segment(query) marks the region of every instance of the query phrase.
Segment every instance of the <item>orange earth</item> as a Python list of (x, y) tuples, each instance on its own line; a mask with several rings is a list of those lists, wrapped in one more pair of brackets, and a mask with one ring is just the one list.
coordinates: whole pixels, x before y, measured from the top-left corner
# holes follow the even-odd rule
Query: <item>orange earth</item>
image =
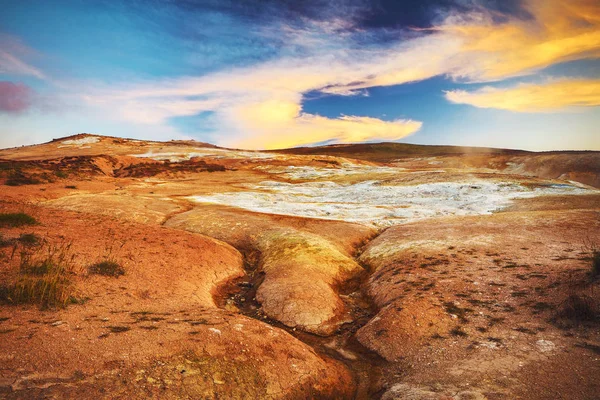
[[(38, 223), (14, 227), (0, 219), (0, 398), (96, 398), (435, 399), (599, 399), (600, 387), (600, 280), (593, 277), (593, 256), (600, 244), (600, 152), (529, 153), (506, 150), (386, 144), (333, 146), (265, 152), (225, 149), (198, 142), (150, 142), (82, 134), (34, 146), (0, 150), (0, 214), (26, 213)], [(68, 265), (68, 304), (63, 307), (16, 300), (12, 289), (19, 279), (37, 279), (44, 273), (30, 268), (55, 253)], [(90, 266), (109, 259), (125, 270), (117, 277), (94, 274)]]

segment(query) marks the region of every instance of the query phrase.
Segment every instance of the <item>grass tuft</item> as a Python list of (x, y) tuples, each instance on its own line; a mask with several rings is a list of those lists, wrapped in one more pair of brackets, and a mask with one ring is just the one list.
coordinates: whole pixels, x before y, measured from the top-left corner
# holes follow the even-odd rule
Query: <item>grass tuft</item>
[(592, 251), (591, 260), (591, 274), (592, 278), (596, 279), (596, 278), (600, 277), (600, 249), (595, 249)]
[(88, 272), (91, 274), (103, 275), (104, 276), (118, 277), (125, 274), (125, 270), (121, 265), (114, 261), (110, 260), (106, 260), (92, 265), (88, 268)]
[(13, 245), (13, 244), (12, 240), (8, 239), (5, 239), (3, 235), (0, 232), (0, 248), (5, 247), (7, 247)]
[(582, 258), (582, 260), (586, 260), (590, 262), (590, 269), (589, 273), (592, 280), (600, 278), (600, 246), (592, 240), (588, 238), (584, 241), (582, 250), (584, 254), (587, 253), (585, 257)]
[(73, 277), (76, 273), (73, 258), (70, 253), (70, 244), (40, 246), (33, 249), (24, 247), (19, 254), (20, 260), (11, 282), (0, 286), (0, 300), (14, 304), (37, 304), (43, 309), (66, 306), (73, 297), (74, 288)]
[(34, 225), (39, 222), (33, 217), (27, 214), (23, 213), (0, 213), (0, 227), (18, 227), (28, 225)]
[[(97, 262), (88, 267), (88, 273), (93, 274), (118, 278), (120, 276), (125, 274), (125, 270), (121, 264), (116, 260), (118, 259), (116, 254), (125, 246), (125, 242), (119, 242), (113, 239), (113, 240), (106, 243), (105, 251), (106, 251), (105, 255)], [(114, 237), (114, 234), (109, 229), (108, 237)]]
[(9, 175), (8, 179), (5, 181), (5, 185), (10, 186), (14, 186), (33, 185), (42, 183), (42, 181), (35, 177), (29, 176), (24, 174), (20, 172), (16, 172)]
[(18, 239), (19, 242), (25, 246), (37, 246), (41, 244), (43, 239), (39, 236), (33, 233), (29, 233), (27, 234), (21, 234)]
[(566, 319), (579, 322), (586, 321), (592, 321), (598, 318), (599, 314), (598, 309), (598, 302), (593, 298), (595, 297), (585, 294), (572, 294), (562, 303), (559, 312), (559, 316)]

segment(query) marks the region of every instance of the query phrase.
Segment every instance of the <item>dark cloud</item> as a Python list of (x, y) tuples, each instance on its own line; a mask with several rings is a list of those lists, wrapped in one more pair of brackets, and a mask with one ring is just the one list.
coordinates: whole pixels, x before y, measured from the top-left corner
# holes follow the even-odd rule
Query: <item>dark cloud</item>
[(371, 8), (371, 3), (366, 0), (232, 0), (173, 0), (173, 4), (191, 11), (200, 10), (211, 10), (235, 15), (244, 18), (261, 21), (266, 21), (274, 19), (299, 20), (303, 18), (318, 19), (325, 19), (365, 11)]
[(265, 22), (275, 19), (283, 19), (291, 23), (301, 21), (306, 18), (317, 20), (328, 20), (334, 18), (351, 18), (360, 29), (376, 28), (431, 27), (440, 14), (446, 14), (452, 11), (464, 12), (478, 8), (483, 8), (496, 12), (500, 19), (503, 15), (514, 15), (527, 18), (527, 14), (522, 7), (522, 0), (339, 0), (172, 0), (172, 4), (190, 11), (203, 10), (211, 10), (235, 15), (258, 23)]
[(193, 53), (188, 59), (194, 66), (207, 71), (225, 65), (233, 66), (269, 60), (282, 51), (292, 51), (284, 34), (279, 35), (265, 34), (265, 27), (271, 33), (283, 24), (301, 30), (314, 28), (313, 22), (331, 22), (344, 21), (348, 23), (327, 25), (328, 29), (343, 34), (347, 45), (351, 47), (380, 46), (428, 34), (423, 31), (416, 31), (409, 28), (428, 28), (441, 23), (449, 14), (460, 14), (475, 10), (484, 11), (499, 22), (515, 15), (527, 17), (522, 8), (522, 0), (123, 0), (119, 3), (112, 0), (97, 0), (110, 10), (117, 9), (127, 14), (146, 19), (144, 26), (153, 32), (158, 24), (161, 31), (180, 40), (185, 51)]
[(13, 113), (17, 113), (27, 110), (31, 105), (33, 90), (28, 86), (21, 83), (15, 83), (7, 81), (0, 81), (0, 112)]
[(413, 27), (428, 28), (442, 21), (439, 20), (451, 13), (463, 13), (479, 9), (484, 9), (493, 13), (498, 19), (502, 19), (510, 15), (527, 18), (528, 14), (522, 9), (522, 0), (421, 0), (417, 1), (411, 0), (374, 0), (368, 3), (370, 7), (363, 12), (356, 15), (355, 20), (358, 28), (365, 29), (399, 29)]

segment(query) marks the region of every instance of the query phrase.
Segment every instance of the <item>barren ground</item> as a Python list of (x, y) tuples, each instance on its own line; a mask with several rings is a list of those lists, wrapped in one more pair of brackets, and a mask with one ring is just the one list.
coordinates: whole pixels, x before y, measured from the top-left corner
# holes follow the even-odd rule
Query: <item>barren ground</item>
[[(146, 142), (87, 135), (80, 135), (40, 145), (0, 151), (0, 213), (26, 213), (38, 221), (33, 225), (0, 227), (0, 398), (166, 398), (505, 399), (600, 399), (600, 282), (591, 276), (592, 249), (600, 245), (600, 153), (532, 153), (485, 149), (431, 148), (381, 145), (340, 146), (269, 153), (222, 149), (196, 142)], [(69, 305), (45, 307), (16, 301), (9, 288), (23, 275), (23, 252), (42, 258), (59, 247), (72, 267)], [(116, 277), (93, 274), (87, 267), (108, 258), (123, 267), (124, 275)], [(23, 235), (34, 234), (40, 243), (26, 243)]]

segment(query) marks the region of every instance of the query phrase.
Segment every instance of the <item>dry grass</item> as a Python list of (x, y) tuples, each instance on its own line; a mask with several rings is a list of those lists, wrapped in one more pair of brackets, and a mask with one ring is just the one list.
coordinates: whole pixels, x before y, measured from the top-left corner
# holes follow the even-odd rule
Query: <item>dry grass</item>
[(572, 294), (560, 305), (558, 315), (559, 317), (576, 322), (593, 321), (597, 319), (600, 313), (598, 299), (595, 297), (593, 292), (589, 293), (582, 293)]
[(43, 242), (42, 238), (34, 233), (27, 233), (25, 234), (21, 234), (18, 239), (18, 240), (22, 245), (27, 246), (37, 246), (42, 244)]
[(592, 251), (591, 260), (591, 271), (590, 271), (592, 278), (596, 279), (596, 278), (600, 277), (600, 249), (595, 249)]
[(589, 238), (586, 238), (583, 243), (582, 253), (586, 255), (582, 259), (590, 262), (590, 271), (589, 271), (591, 279), (594, 280), (600, 278), (600, 246), (595, 242)]
[(4, 237), (0, 232), (0, 248), (5, 247), (11, 246), (13, 243), (13, 241), (5, 238)]
[(13, 253), (12, 262), (8, 264), (12, 269), (7, 283), (0, 285), (0, 300), (13, 304), (36, 304), (43, 309), (55, 307), (63, 307), (74, 300), (74, 289), (73, 278), (78, 272), (70, 250), (71, 244), (51, 245), (47, 243), (43, 243), (39, 246), (31, 247), (23, 246), (19, 248), (15, 246)]
[[(122, 250), (126, 243), (124, 242), (117, 242), (115, 239), (106, 243), (104, 257), (97, 262), (88, 267), (88, 273), (91, 274), (114, 277), (118, 277), (125, 274), (125, 269), (118, 261), (117, 254)], [(114, 237), (113, 233), (109, 231), (108, 237)]]
[(88, 272), (91, 274), (103, 275), (104, 276), (118, 277), (125, 274), (124, 268), (114, 260), (104, 260), (106, 261), (99, 262), (92, 265), (88, 268)]
[(5, 185), (10, 186), (17, 186), (30, 185), (41, 184), (42, 182), (41, 180), (35, 177), (25, 175), (20, 173), (11, 174), (7, 180), (5, 181)]

